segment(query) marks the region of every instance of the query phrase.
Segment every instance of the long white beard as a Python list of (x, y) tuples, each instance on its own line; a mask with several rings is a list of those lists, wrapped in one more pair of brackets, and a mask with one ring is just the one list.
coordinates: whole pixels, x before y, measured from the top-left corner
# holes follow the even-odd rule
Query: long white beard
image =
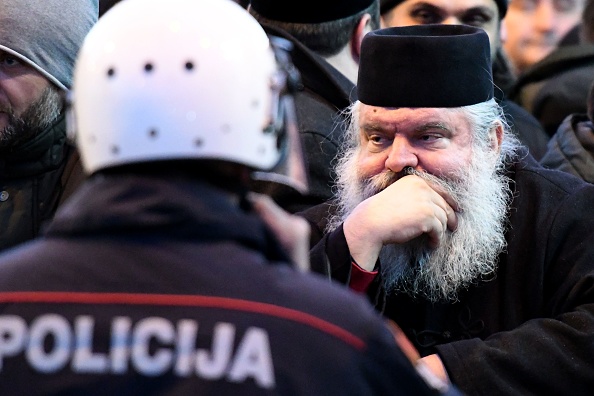
[[(403, 292), (415, 297), (420, 297), (433, 301), (449, 301), (456, 300), (460, 290), (478, 280), (493, 276), (496, 270), (498, 256), (506, 247), (505, 235), (507, 207), (511, 199), (508, 178), (496, 170), (495, 164), (487, 159), (492, 153), (485, 149), (475, 148), (471, 164), (454, 175), (439, 178), (429, 174), (408, 170), (407, 174), (414, 174), (438, 184), (448, 191), (459, 205), (458, 226), (455, 232), (447, 232), (437, 249), (429, 249), (426, 237), (420, 237), (405, 244), (384, 246), (380, 254), (380, 260), (385, 287), (388, 293)], [(382, 190), (400, 177), (391, 172), (377, 175), (366, 183), (357, 176), (356, 163), (356, 152), (352, 151), (352, 156), (342, 163), (337, 199), (339, 213), (330, 220), (328, 228), (333, 229), (347, 217), (358, 203)]]

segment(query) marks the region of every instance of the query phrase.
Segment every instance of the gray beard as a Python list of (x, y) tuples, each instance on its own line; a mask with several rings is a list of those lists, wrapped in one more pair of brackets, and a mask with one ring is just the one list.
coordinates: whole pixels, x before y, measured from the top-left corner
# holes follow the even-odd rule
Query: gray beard
[[(471, 163), (467, 168), (447, 177), (439, 177), (409, 169), (405, 174), (413, 174), (437, 184), (449, 192), (459, 205), (458, 226), (454, 232), (448, 231), (438, 247), (430, 250), (425, 235), (400, 245), (385, 245), (380, 252), (381, 272), (387, 293), (405, 293), (413, 297), (419, 297), (432, 301), (457, 301), (459, 291), (480, 280), (494, 276), (497, 266), (498, 255), (506, 248), (505, 236), (507, 208), (511, 200), (510, 179), (498, 172), (494, 163), (485, 159), (491, 154), (485, 150), (476, 147)], [(338, 213), (329, 220), (328, 230), (336, 228), (351, 212), (357, 204), (387, 187), (402, 176), (391, 172), (379, 174), (365, 183), (357, 177), (355, 154), (351, 158), (347, 159), (339, 170), (339, 190), (337, 195)]]
[(30, 140), (51, 125), (59, 117), (62, 107), (62, 99), (57, 89), (52, 87), (47, 87), (38, 100), (30, 105), (23, 113), (20, 117), (15, 115), (12, 109), (2, 109), (7, 112), (9, 118), (8, 124), (4, 129), (0, 131), (0, 150), (12, 149), (22, 143)]

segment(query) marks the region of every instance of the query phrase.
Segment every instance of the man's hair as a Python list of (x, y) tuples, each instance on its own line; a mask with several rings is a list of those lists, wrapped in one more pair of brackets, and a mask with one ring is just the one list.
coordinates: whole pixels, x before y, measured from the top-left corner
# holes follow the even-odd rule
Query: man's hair
[(248, 10), (260, 23), (274, 27), (284, 31), (294, 37), (312, 51), (322, 56), (331, 56), (336, 54), (342, 50), (348, 43), (354, 31), (362, 16), (367, 13), (371, 15), (371, 29), (375, 30), (380, 27), (379, 8), (379, 3), (374, 0), (370, 6), (354, 15), (348, 17), (333, 21), (318, 23), (294, 23), (271, 20), (264, 17), (251, 8)]

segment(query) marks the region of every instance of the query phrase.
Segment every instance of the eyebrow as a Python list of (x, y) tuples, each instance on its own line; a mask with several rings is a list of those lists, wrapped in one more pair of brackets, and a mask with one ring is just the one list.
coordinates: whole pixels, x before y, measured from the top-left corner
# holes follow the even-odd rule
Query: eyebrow
[[(478, 13), (476, 12), (485, 13), (494, 16), (494, 10), (487, 6), (479, 5), (477, 6), (463, 10), (463, 15), (471, 13)], [(430, 9), (434, 12), (441, 12), (444, 10), (442, 7), (436, 6), (430, 3), (423, 2), (419, 2), (412, 8), (414, 9), (417, 7), (422, 7)]]
[(434, 129), (438, 129), (443, 130), (449, 132), (451, 132), (451, 128), (447, 126), (447, 124), (440, 122), (430, 122), (425, 124), (424, 124), (416, 128), (415, 129), (416, 132), (423, 132)]
[(370, 123), (366, 123), (361, 125), (359, 129), (361, 130), (368, 131), (382, 132), (391, 131), (398, 128), (386, 127), (384, 126), (380, 123), (376, 122), (372, 122)]
[[(442, 130), (448, 132), (452, 132), (452, 128), (446, 124), (442, 122), (428, 122), (418, 126), (412, 130), (416, 133), (422, 133), (431, 130), (437, 129)], [(365, 124), (360, 127), (360, 131), (378, 132), (383, 133), (398, 133), (398, 127), (385, 127), (380, 123), (374, 122), (372, 123)]]

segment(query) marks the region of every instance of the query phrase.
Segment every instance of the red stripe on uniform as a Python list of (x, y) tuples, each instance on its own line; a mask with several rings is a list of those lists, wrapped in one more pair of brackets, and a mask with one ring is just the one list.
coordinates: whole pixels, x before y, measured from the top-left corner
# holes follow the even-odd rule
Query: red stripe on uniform
[(0, 303), (58, 303), (81, 304), (116, 304), (139, 305), (178, 306), (218, 308), (255, 313), (282, 318), (310, 326), (337, 338), (357, 349), (365, 348), (365, 342), (360, 338), (340, 327), (312, 315), (299, 311), (270, 304), (231, 298), (196, 295), (143, 294), (127, 293), (94, 293), (72, 292), (2, 292), (0, 296)]

